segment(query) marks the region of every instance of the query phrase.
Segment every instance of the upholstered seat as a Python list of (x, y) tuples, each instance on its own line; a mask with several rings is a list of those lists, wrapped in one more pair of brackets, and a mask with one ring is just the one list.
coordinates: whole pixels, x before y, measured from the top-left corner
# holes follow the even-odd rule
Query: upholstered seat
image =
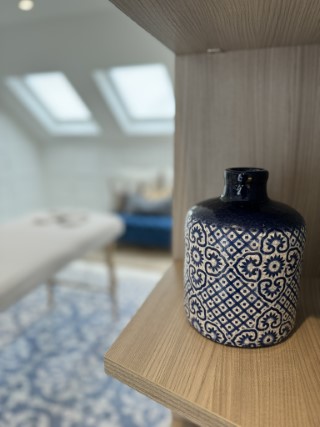
[(89, 212), (56, 213), (41, 213), (33, 214), (11, 222), (0, 225), (0, 310), (4, 309), (26, 294), (36, 286), (49, 279), (69, 262), (80, 257), (90, 251), (109, 245), (117, 239), (124, 231), (123, 221), (117, 216), (112, 214), (101, 214)]

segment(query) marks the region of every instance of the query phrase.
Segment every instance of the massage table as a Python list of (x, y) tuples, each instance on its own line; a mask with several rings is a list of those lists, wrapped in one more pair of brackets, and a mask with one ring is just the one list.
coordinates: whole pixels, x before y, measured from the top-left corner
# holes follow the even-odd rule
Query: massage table
[(115, 305), (116, 285), (112, 253), (113, 244), (117, 238), (121, 236), (124, 231), (124, 223), (117, 215), (78, 211), (54, 211), (34, 213), (16, 220), (0, 224), (0, 311), (2, 311), (42, 283), (46, 283), (48, 290), (48, 302), (52, 303), (52, 286), (55, 282), (54, 278), (55, 274), (70, 262), (81, 257), (92, 250), (103, 249), (105, 253), (105, 257), (109, 270), (109, 289), (113, 304), (113, 310)]

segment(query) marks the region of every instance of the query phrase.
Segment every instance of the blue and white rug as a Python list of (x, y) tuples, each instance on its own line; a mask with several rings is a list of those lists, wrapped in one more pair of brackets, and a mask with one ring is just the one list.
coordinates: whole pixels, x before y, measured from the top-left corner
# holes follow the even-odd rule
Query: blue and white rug
[(0, 427), (169, 427), (171, 419), (169, 411), (151, 400), (117, 381), (105, 375), (103, 368), (103, 357), (105, 352), (140, 306), (159, 278), (158, 274), (123, 268), (118, 270), (119, 307), (120, 315), (118, 322), (112, 319), (110, 301), (105, 292), (106, 275), (104, 267), (97, 264), (76, 262), (60, 274), (60, 281), (68, 279), (89, 284), (87, 291), (74, 287), (55, 286), (55, 305), (50, 311), (47, 307), (46, 292), (45, 286), (41, 286), (5, 312), (0, 313)]

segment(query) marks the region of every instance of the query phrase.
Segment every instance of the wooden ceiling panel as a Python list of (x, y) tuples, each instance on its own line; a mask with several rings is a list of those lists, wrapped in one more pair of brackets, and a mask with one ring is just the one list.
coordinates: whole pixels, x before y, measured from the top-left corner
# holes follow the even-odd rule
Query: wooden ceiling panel
[(171, 50), (178, 54), (205, 52), (209, 49), (214, 49), (218, 48), (225, 51), (279, 46), (312, 44), (320, 42), (320, 1), (316, 0), (110, 0), (122, 11)]

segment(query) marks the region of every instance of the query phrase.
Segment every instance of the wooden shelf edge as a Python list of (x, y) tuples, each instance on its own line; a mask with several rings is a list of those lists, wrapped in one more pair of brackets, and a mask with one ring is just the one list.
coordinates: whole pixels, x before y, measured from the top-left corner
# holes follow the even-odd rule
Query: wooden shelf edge
[[(188, 401), (182, 400), (166, 389), (128, 370), (115, 362), (108, 357), (108, 352), (106, 352), (104, 360), (105, 373), (109, 375), (155, 401), (181, 416), (196, 424), (201, 423), (201, 427), (235, 427), (236, 425), (217, 415), (214, 415), (215, 420), (213, 424), (213, 415), (209, 411), (205, 411), (200, 407), (195, 418), (195, 404), (190, 405)], [(138, 385), (143, 381), (143, 386)]]

